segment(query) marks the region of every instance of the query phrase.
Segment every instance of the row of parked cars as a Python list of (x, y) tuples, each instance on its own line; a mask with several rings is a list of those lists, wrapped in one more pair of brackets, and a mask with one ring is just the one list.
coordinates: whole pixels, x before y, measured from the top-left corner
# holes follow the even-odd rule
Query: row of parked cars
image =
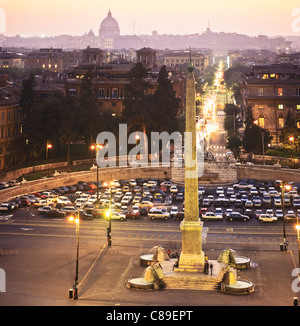
[(299, 185), (289, 181), (282, 196), (282, 180), (277, 180), (274, 182), (256, 182), (253, 180), (243, 180), (238, 183), (226, 188), (218, 187), (215, 189), (204, 188), (200, 189), (199, 200), (201, 206), (200, 210), (200, 214), (203, 220), (220, 220), (224, 218), (231, 221), (236, 220), (248, 221), (253, 217), (257, 218), (260, 222), (275, 222), (284, 219), (289, 222), (297, 222), (300, 215), (300, 206)]
[(157, 205), (171, 205), (173, 200), (182, 201), (183, 199), (182, 189), (169, 181), (161, 181), (153, 179), (147, 180), (138, 179), (136, 180), (132, 179), (128, 181), (124, 180), (113, 180), (112, 186), (108, 186), (103, 182), (92, 182), (88, 183), (84, 182), (79, 182), (75, 185), (61, 187), (18, 197), (12, 199), (8, 202), (0, 205), (0, 211), (9, 212), (19, 207), (36, 207), (38, 213), (48, 217), (63, 217), (70, 214), (76, 214), (79, 212), (81, 218), (90, 219), (97, 217), (104, 217), (111, 204), (111, 213), (110, 218), (124, 220), (127, 218), (135, 218), (141, 215), (147, 215), (151, 211), (151, 219), (156, 218), (162, 218), (166, 219), (170, 216), (174, 216), (174, 209), (170, 215), (170, 208), (162, 207), (162, 208)]
[[(79, 182), (74, 185), (66, 186), (14, 198), (9, 202), (0, 205), (0, 211), (9, 212), (19, 207), (33, 206), (37, 208), (38, 213), (50, 217), (63, 217), (69, 214), (80, 214), (81, 218), (90, 219), (104, 216), (111, 206), (111, 218), (123, 220), (130, 218), (136, 218), (140, 216), (147, 216), (151, 219), (167, 219), (171, 217), (181, 221), (184, 216), (182, 205), (184, 208), (184, 187), (175, 184), (169, 180), (143, 179), (131, 179), (129, 180), (114, 180), (110, 186), (103, 182)], [(289, 211), (283, 213), (279, 201), (282, 197), (277, 183), (257, 183), (250, 180), (242, 181), (229, 187), (198, 187), (200, 216), (204, 220), (220, 220), (224, 218), (230, 221), (237, 220), (247, 221), (254, 216), (260, 221), (269, 222), (285, 218), (291, 221), (297, 217), (300, 200), (297, 185), (291, 182), (291, 189), (284, 195), (284, 205)]]

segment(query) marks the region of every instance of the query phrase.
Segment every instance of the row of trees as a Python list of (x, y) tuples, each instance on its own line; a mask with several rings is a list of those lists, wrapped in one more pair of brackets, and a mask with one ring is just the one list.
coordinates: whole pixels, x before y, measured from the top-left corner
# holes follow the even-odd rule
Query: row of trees
[[(85, 142), (87, 154), (91, 144), (95, 142), (98, 133), (105, 131), (113, 132), (117, 136), (119, 123), (127, 123), (129, 128), (128, 132), (139, 131), (144, 131), (148, 134), (152, 131), (163, 131), (172, 132), (178, 129), (177, 113), (179, 108), (179, 100), (176, 96), (164, 65), (161, 70), (158, 77), (158, 87), (155, 92), (151, 92), (151, 86), (147, 80), (148, 72), (139, 62), (131, 70), (129, 74), (129, 83), (125, 88), (124, 110), (121, 116), (112, 115), (111, 112), (102, 112), (99, 107), (96, 93), (92, 84), (93, 72), (89, 70), (82, 79), (79, 97), (73, 97), (56, 94), (42, 98), (38, 96), (34, 90), (36, 83), (33, 75), (23, 81), (21, 94), (20, 105), (22, 109), (23, 117), (22, 127), (27, 157), (27, 161), (34, 161), (45, 158), (46, 143), (49, 139), (53, 144), (54, 157), (57, 157), (61, 146), (66, 143), (69, 149), (71, 143), (78, 140)], [(68, 149), (68, 162), (71, 162), (70, 153)]]

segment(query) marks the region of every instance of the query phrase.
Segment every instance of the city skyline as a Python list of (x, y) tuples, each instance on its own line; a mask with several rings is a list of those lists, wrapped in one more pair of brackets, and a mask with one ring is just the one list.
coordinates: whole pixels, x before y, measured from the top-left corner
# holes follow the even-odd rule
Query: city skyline
[(165, 1), (152, 0), (145, 10), (145, 5), (137, 0), (130, 0), (126, 2), (119, 0), (113, 0), (105, 7), (99, 0), (87, 0), (83, 2), (79, 0), (59, 0), (46, 1), (26, 0), (0, 0), (0, 5), (5, 15), (5, 36), (12, 36), (19, 35), (28, 37), (37, 36), (55, 36), (64, 34), (77, 36), (82, 35), (92, 29), (97, 36), (100, 24), (110, 10), (119, 24), (121, 35), (144, 34), (151, 34), (153, 30), (161, 34), (183, 34), (203, 33), (209, 25), (213, 32), (223, 32), (243, 34), (254, 36), (261, 34), (272, 36), (283, 35), (300, 36), (300, 4), (298, 0), (290, 0), (287, 4), (279, 0), (268, 0), (262, 1), (254, 0), (249, 3), (242, 3), (236, 0), (229, 0), (225, 2), (220, 0), (213, 0), (207, 3), (191, 0), (187, 0), (183, 3), (177, 0)]

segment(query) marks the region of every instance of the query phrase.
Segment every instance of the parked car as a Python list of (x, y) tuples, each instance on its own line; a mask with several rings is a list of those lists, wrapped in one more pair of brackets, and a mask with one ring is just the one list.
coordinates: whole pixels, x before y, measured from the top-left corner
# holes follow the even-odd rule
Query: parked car
[(169, 216), (170, 216), (169, 212), (165, 209), (152, 208), (148, 213), (149, 218), (153, 220), (156, 219), (163, 219), (168, 220)]
[(178, 207), (177, 206), (173, 206), (172, 208), (171, 206), (170, 215), (172, 217), (174, 217), (178, 212)]
[(240, 214), (242, 213), (236, 212), (232, 212), (228, 217), (227, 219), (230, 221), (248, 221), (250, 220), (249, 216), (245, 215)]
[(184, 219), (184, 212), (178, 212), (174, 217), (174, 219), (180, 221)]
[(0, 212), (10, 212), (14, 209), (11, 203), (2, 203), (0, 206)]
[(112, 211), (110, 217), (110, 219), (114, 219), (124, 221), (122, 220), (126, 220), (126, 215), (118, 212)]
[(93, 219), (93, 215), (89, 213), (87, 213), (87, 212), (83, 210), (79, 210), (79, 218), (82, 219), (91, 220)]
[(275, 210), (275, 215), (279, 221), (280, 218), (281, 219), (283, 219), (283, 211), (281, 210), (277, 210), (279, 209)]
[(131, 210), (126, 210), (125, 213), (126, 218), (130, 218), (134, 219), (138, 217), (139, 217), (140, 213), (139, 215), (139, 210), (138, 212)]
[(259, 219), (260, 222), (275, 222), (277, 221), (277, 217), (269, 214), (261, 214), (258, 219)]
[(65, 206), (62, 208), (61, 209), (62, 212), (66, 212), (67, 215), (73, 214), (77, 214), (77, 209), (75, 207), (71, 206)]
[(38, 211), (38, 214), (44, 214), (52, 210), (52, 207), (50, 206), (42, 206), (44, 207), (39, 207), (37, 211)]
[(56, 209), (52, 209), (50, 210), (45, 212), (45, 217), (49, 217), (56, 218), (54, 217), (58, 218), (62, 218), (66, 216), (66, 213)]
[(289, 213), (285, 215), (284, 218), (286, 222), (297, 223), (298, 219), (299, 220), (296, 215), (292, 213)]
[(206, 212), (206, 213), (202, 215), (202, 220), (206, 221), (211, 220), (222, 220), (223, 216), (217, 215), (213, 212)]
[(8, 183), (9, 187), (18, 186), (22, 185), (21, 184), (19, 181), (15, 180), (12, 180), (8, 181)]

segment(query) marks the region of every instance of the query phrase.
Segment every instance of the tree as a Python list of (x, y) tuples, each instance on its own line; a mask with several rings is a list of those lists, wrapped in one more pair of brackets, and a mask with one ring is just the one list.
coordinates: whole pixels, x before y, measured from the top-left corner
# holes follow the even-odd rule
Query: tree
[(290, 151), (298, 150), (296, 149), (299, 148), (300, 144), (300, 130), (297, 128), (295, 120), (290, 110), (289, 111), (287, 115), (285, 124), (284, 128), (281, 129), (281, 140), (283, 147)]
[(158, 87), (154, 94), (154, 116), (153, 116), (155, 123), (155, 131), (161, 132), (164, 131), (171, 133), (174, 131), (178, 131), (179, 126), (177, 118), (178, 111), (179, 109), (180, 99), (176, 98), (174, 90), (170, 80), (169, 80), (165, 64), (161, 69), (159, 73), (158, 80)]
[(80, 131), (85, 140), (86, 148), (87, 150), (93, 142), (97, 135), (98, 131), (97, 125), (99, 121), (100, 117), (100, 111), (99, 109), (97, 95), (94, 89), (92, 82), (93, 77), (93, 73), (90, 69), (84, 76), (82, 80), (81, 85), (78, 102), (79, 106), (79, 113), (78, 118), (80, 122)]
[(240, 111), (240, 110), (236, 105), (232, 104), (226, 104), (224, 109), (225, 113), (224, 128), (227, 132), (231, 133), (231, 132), (235, 133), (238, 130), (239, 126), (239, 121), (237, 116)]
[(262, 154), (263, 150), (263, 145), (266, 149), (269, 142), (270, 143), (273, 137), (271, 136), (269, 131), (263, 128), (262, 128), (255, 123), (252, 112), (252, 107), (248, 107), (246, 113), (246, 124), (244, 133), (242, 141), (243, 146), (246, 151), (250, 153), (251, 157), (252, 157), (253, 152), (255, 154)]
[(37, 103), (38, 99), (35, 91), (34, 90), (35, 85), (36, 87), (36, 82), (34, 77), (31, 73), (28, 79), (24, 79), (22, 83), (21, 94), (20, 101), (20, 105), (22, 109), (23, 114), (25, 115), (35, 110), (36, 108)]
[(242, 145), (242, 140), (239, 134), (238, 133), (235, 133), (228, 135), (227, 140), (226, 147), (231, 150), (236, 160), (240, 158), (241, 149)]
[(78, 108), (77, 104), (73, 98), (69, 96), (66, 97), (61, 100), (60, 111), (60, 118), (61, 124), (60, 122), (59, 137), (62, 143), (66, 143), (68, 150), (67, 155), (68, 169), (71, 166), (70, 147), (71, 142), (78, 138), (79, 138), (78, 128), (79, 124), (77, 119), (78, 115)]
[(129, 84), (125, 88), (125, 98), (123, 102), (124, 106), (122, 113), (122, 115), (129, 128), (133, 131), (146, 129), (146, 122), (150, 117), (149, 111), (151, 111), (151, 107), (148, 95), (148, 91), (150, 88), (150, 84), (146, 79), (148, 75), (147, 69), (140, 63), (138, 63), (130, 70), (129, 77)]

